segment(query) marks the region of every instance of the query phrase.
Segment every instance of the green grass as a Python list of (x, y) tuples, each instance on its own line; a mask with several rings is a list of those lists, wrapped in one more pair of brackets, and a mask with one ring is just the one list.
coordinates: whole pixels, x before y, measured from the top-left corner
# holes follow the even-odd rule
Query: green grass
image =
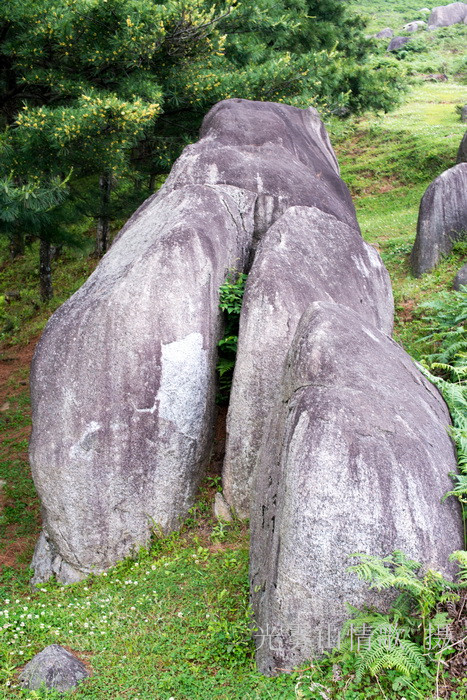
[(453, 252), (434, 270), (417, 279), (411, 275), (409, 259), (415, 237), (419, 205), (424, 192), (433, 179), (455, 164), (456, 154), (465, 129), (455, 108), (457, 104), (467, 102), (467, 86), (453, 83), (425, 83), (414, 86), (406, 103), (390, 114), (378, 119), (365, 117), (344, 129), (339, 125), (330, 124), (331, 134), (335, 128), (333, 139), (341, 166), (341, 174), (352, 192), (362, 233), (367, 241), (378, 248), (391, 276), (396, 306), (395, 337), (417, 360), (428, 348), (417, 343), (424, 330), (418, 305), (440, 291), (451, 288), (454, 276), (465, 260), (466, 248), (462, 243), (455, 246)]

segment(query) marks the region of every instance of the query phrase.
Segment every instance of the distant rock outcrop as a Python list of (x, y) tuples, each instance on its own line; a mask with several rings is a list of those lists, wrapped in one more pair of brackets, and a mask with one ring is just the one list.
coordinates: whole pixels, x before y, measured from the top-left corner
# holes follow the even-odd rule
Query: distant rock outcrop
[(422, 29), (427, 26), (426, 22), (425, 22), (421, 20), (416, 20), (418, 21), (413, 21), (403, 26), (404, 31), (409, 32), (416, 32)]
[(458, 164), (467, 162), (467, 131), (466, 131), (459, 146), (458, 152), (457, 154), (456, 163)]
[(346, 605), (379, 605), (387, 599), (346, 570), (355, 552), (386, 556), (398, 548), (427, 566), (449, 574), (448, 556), (454, 549), (463, 547), (460, 507), (454, 497), (442, 502), (443, 495), (453, 487), (448, 473), (456, 470), (456, 452), (446, 429), (451, 420), (439, 392), (421, 374), (401, 347), (348, 307), (324, 302), (312, 304), (299, 323), (282, 379), (277, 377), (282, 394), (272, 411), (254, 478), (255, 497), (251, 513), (251, 592), (256, 628), (258, 670), (268, 675), (292, 668), (337, 642), (341, 625), (348, 616)]
[(387, 51), (397, 51), (410, 42), (411, 38), (407, 37), (398, 36), (393, 38), (388, 46)]
[(453, 287), (455, 290), (459, 290), (461, 286), (466, 286), (467, 284), (467, 262), (458, 272), (455, 278), (453, 283)]
[(375, 36), (375, 38), (389, 38), (393, 37), (394, 33), (392, 29), (388, 27), (387, 27), (378, 32)]
[(461, 163), (446, 171), (434, 180), (423, 195), (420, 206), (417, 227), (417, 233), (411, 256), (412, 271), (415, 276), (419, 276), (435, 267), (443, 255), (450, 253), (454, 241), (464, 237), (467, 230), (467, 163)]
[(428, 31), (442, 27), (450, 26), (454, 24), (466, 22), (467, 16), (467, 3), (461, 2), (455, 2), (447, 5), (435, 7), (430, 14), (428, 21)]
[(390, 334), (393, 322), (393, 301), (389, 277), (378, 253), (364, 241), (357, 231), (317, 208), (295, 207), (289, 209), (265, 235), (258, 249), (247, 283), (242, 310), (236, 363), (227, 422), (227, 440), (223, 476), (224, 495), (238, 516), (244, 518), (249, 516), (251, 497), (251, 478), (264, 434), (266, 422), (276, 403), (281, 388), (279, 380), (295, 331), (302, 315), (312, 301), (332, 301), (349, 306), (374, 326)]

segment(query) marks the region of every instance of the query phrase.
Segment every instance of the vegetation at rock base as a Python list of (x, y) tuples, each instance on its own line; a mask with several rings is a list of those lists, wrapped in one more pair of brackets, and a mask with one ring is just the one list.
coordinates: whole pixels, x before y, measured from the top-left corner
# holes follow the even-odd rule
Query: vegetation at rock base
[[(344, 177), (352, 192), (364, 237), (379, 249), (393, 281), (396, 305), (396, 338), (420, 362), (465, 398), (465, 292), (452, 292), (452, 278), (465, 259), (466, 245), (460, 242), (438, 268), (416, 280), (410, 275), (409, 260), (420, 197), (431, 180), (453, 164), (464, 129), (455, 107), (467, 102), (465, 59), (460, 50), (466, 27), (455, 26), (415, 38), (412, 48), (386, 58), (386, 42), (377, 42), (355, 78), (349, 55), (357, 62), (362, 25), (352, 18), (344, 28), (338, 14), (348, 4), (370, 17), (367, 33), (420, 18), (415, 0), (308, 3), (310, 17), (321, 12), (320, 33), (297, 25), (305, 3), (257, 4), (249, 15), (241, 5), (214, 6), (214, 17), (231, 10), (196, 46), (186, 46), (191, 60), (183, 64), (175, 48), (168, 59), (172, 68), (163, 81), (160, 63), (149, 87), (141, 76), (137, 93), (123, 91), (124, 76), (142, 73), (138, 60), (151, 53), (140, 24), (148, 22), (159, 36), (175, 35), (181, 4), (159, 5), (149, 18), (148, 2), (87, 3), (90, 9), (79, 23), (66, 14), (49, 25), (39, 7), (58, 12), (78, 6), (76, 2), (23, 3), (11, 0), (1, 5), (0, 82), (12, 78), (6, 55), (12, 46), (5, 23), (38, 13), (39, 22), (24, 22), (15, 44), (19, 62), (33, 61), (27, 79), (7, 88), (15, 91), (1, 126), (9, 125), (0, 142), (7, 166), (1, 171), (0, 310), (0, 427), (0, 698), (59, 698), (53, 691), (26, 692), (16, 685), (17, 671), (33, 654), (52, 642), (71, 646), (93, 669), (93, 677), (78, 689), (74, 698), (150, 700), (331, 698), (337, 700), (466, 698), (465, 593), (394, 554), (385, 561), (363, 560), (354, 564), (371, 585), (390, 585), (403, 594), (388, 613), (354, 612), (353, 625), (337, 650), (295, 672), (275, 678), (263, 678), (255, 671), (248, 605), (248, 534), (242, 523), (219, 524), (211, 516), (211, 502), (220, 479), (210, 474), (181, 532), (153, 540), (149, 551), (141, 551), (103, 575), (66, 588), (53, 582), (31, 591), (29, 565), (40, 522), (38, 501), (29, 472), (26, 450), (30, 421), (27, 379), (33, 344), (51, 313), (83, 283), (94, 267), (94, 225), (101, 214), (109, 219), (109, 240), (137, 203), (158, 185), (186, 139), (192, 138), (206, 109), (227, 94), (309, 103), (304, 84), (325, 76), (322, 91), (315, 89), (314, 98), (323, 109)], [(364, 111), (365, 89), (374, 95), (368, 70), (379, 61), (395, 76), (405, 71), (414, 83), (404, 105), (384, 116), (364, 114), (341, 121), (331, 112)], [(53, 246), (68, 243), (51, 257), (55, 297), (44, 303), (37, 288), (40, 232)], [(292, 49), (304, 65), (308, 59), (302, 41), (313, 42), (313, 68), (303, 82), (289, 87)], [(110, 203), (103, 202), (107, 182), (99, 184), (102, 147), (115, 139), (105, 162), (112, 171)], [(103, 100), (103, 113), (93, 114), (94, 126), (86, 131), (86, 94)], [(114, 48), (95, 27), (111, 18), (118, 26)], [(38, 50), (54, 55), (53, 81), (37, 55)], [(195, 3), (191, 27), (206, 23), (206, 7)], [(408, 643), (401, 654), (386, 645), (391, 632)], [(10, 242), (19, 239), (24, 234), (25, 251), (10, 260)], [(51, 220), (61, 217), (63, 237), (52, 238)], [(452, 487), (465, 499), (465, 475), (461, 473)], [(380, 109), (396, 99), (397, 93), (382, 90)], [(367, 648), (368, 628), (378, 631), (379, 644)], [(466, 560), (461, 554), (459, 583), (466, 583)], [(447, 82), (424, 80), (429, 73), (445, 73)], [(98, 34), (86, 50), (80, 32)], [(139, 45), (140, 52), (119, 51), (118, 43)], [(361, 75), (361, 89), (348, 94), (348, 86)], [(437, 630), (430, 649), (422, 630)], [(67, 46), (70, 34), (79, 51), (72, 55)], [(72, 115), (81, 120), (80, 135), (72, 126)], [(82, 148), (87, 134), (97, 150)], [(159, 104), (152, 116), (143, 114), (150, 104)], [(164, 14), (164, 31), (157, 29), (158, 14)], [(21, 128), (12, 126), (21, 112), (25, 120)], [(24, 224), (33, 211), (35, 226)], [(18, 155), (18, 171), (8, 160)]]
[(237, 348), (240, 314), (247, 276), (247, 274), (235, 272), (230, 273), (219, 291), (219, 307), (224, 313), (224, 323), (223, 336), (218, 344), (218, 362), (216, 367), (218, 375), (218, 389), (217, 404), (226, 406), (228, 403), (234, 368)]

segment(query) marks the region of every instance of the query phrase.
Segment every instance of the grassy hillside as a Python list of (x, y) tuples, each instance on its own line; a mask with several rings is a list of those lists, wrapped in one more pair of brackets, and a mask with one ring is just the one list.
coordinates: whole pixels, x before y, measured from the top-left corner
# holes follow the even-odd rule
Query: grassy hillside
[[(271, 680), (255, 672), (248, 614), (248, 535), (244, 525), (221, 525), (211, 518), (211, 501), (220, 482), (215, 473), (209, 476), (182, 531), (162, 540), (156, 533), (151, 547), (105, 574), (65, 588), (52, 582), (33, 591), (29, 586), (29, 564), (40, 523), (38, 500), (30, 477), (26, 451), (30, 422), (27, 378), (33, 346), (50, 313), (82, 283), (97, 263), (83, 252), (65, 253), (54, 264), (55, 299), (47, 305), (41, 305), (37, 289), (37, 250), (33, 247), (21, 258), (10, 263), (7, 249), (0, 250), (0, 296), (6, 297), (0, 307), (0, 427), (2, 431), (0, 459), (0, 698), (46, 698), (50, 700), (62, 697), (52, 691), (24, 692), (17, 684), (17, 674), (25, 660), (51, 642), (67, 645), (86, 661), (94, 674), (72, 697), (99, 700), (227, 700), (331, 698), (338, 700), (450, 697), (454, 700), (467, 697), (467, 681), (460, 679), (455, 690), (440, 674), (438, 693), (435, 688), (436, 666), (430, 666), (431, 675), (406, 680), (394, 670), (356, 682), (354, 660), (350, 654), (333, 657)], [(467, 86), (463, 81), (460, 56), (454, 51), (461, 38), (460, 28), (450, 28), (432, 40), (437, 47), (431, 58), (427, 49), (402, 58), (411, 73), (420, 73), (432, 60), (433, 72), (441, 72), (440, 65), (449, 66), (450, 80), (440, 83), (416, 79), (405, 104), (389, 115), (328, 124), (345, 179), (352, 191), (364, 237), (379, 249), (391, 275), (396, 302), (396, 336), (416, 358), (427, 349), (416, 342), (426, 330), (419, 304), (448, 289), (467, 252), (466, 244), (459, 244), (435, 271), (415, 280), (410, 274), (408, 258), (415, 234), (418, 207), (422, 194), (434, 177), (454, 164), (456, 151), (466, 125), (461, 125), (455, 106), (467, 102)], [(371, 16), (370, 32), (386, 26), (398, 27), (416, 18), (421, 2), (369, 2), (351, 2), (355, 8)]]

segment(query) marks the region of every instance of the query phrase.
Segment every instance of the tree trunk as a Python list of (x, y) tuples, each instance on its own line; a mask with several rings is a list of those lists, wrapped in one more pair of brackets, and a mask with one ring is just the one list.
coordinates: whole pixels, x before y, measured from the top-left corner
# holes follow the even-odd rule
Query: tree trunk
[(110, 221), (109, 213), (111, 189), (112, 184), (111, 179), (111, 174), (108, 172), (103, 172), (99, 178), (100, 200), (100, 208), (99, 217), (97, 222), (96, 243), (96, 253), (99, 258), (108, 250)]
[(156, 181), (156, 175), (155, 173), (151, 173), (149, 177), (148, 189), (151, 194), (154, 192)]
[(41, 298), (44, 302), (50, 300), (53, 296), (53, 292), (51, 272), (51, 246), (48, 241), (41, 239), (40, 244), (40, 290)]
[(24, 238), (22, 231), (15, 231), (11, 236), (9, 246), (10, 254), (10, 258), (14, 259), (21, 255), (23, 255), (25, 251), (25, 247)]

